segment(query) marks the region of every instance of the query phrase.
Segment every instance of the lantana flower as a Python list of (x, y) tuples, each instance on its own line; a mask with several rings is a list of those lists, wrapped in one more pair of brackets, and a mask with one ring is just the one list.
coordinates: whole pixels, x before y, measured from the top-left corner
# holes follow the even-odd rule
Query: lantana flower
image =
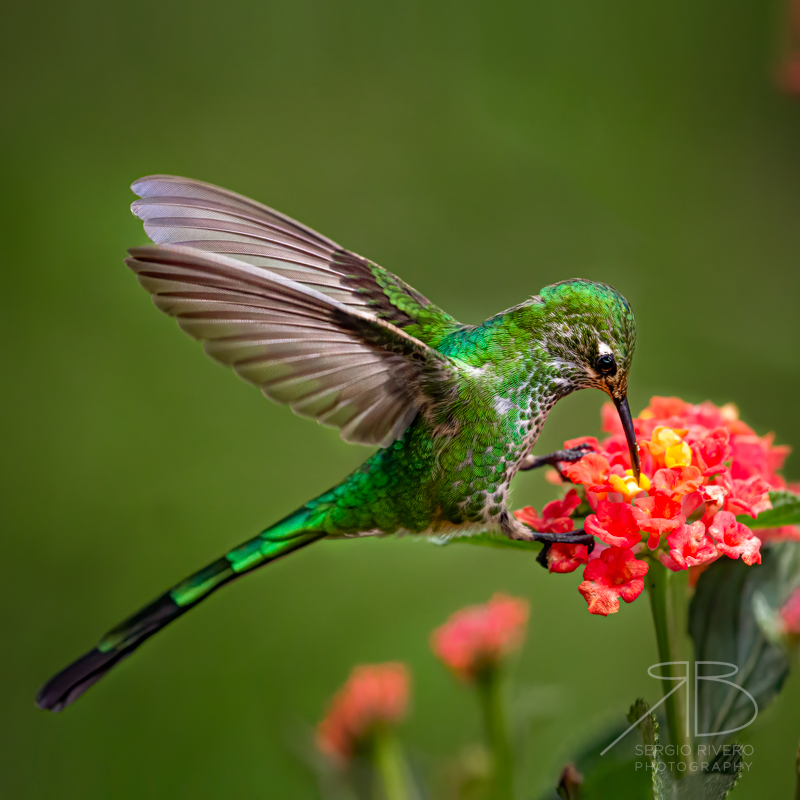
[(573, 513), (583, 499), (593, 512), (584, 520), (584, 530), (598, 539), (591, 554), (587, 545), (551, 544), (546, 559), (550, 572), (570, 572), (584, 566), (584, 579), (580, 589), (592, 613), (605, 615), (618, 611), (620, 597), (629, 602), (639, 595), (648, 566), (642, 558), (657, 560), (674, 571), (692, 569), (692, 581), (712, 562), (722, 556), (742, 559), (747, 565), (760, 564), (760, 544), (765, 539), (800, 539), (799, 527), (789, 526), (755, 533), (737, 519), (741, 514), (755, 518), (770, 507), (769, 490), (787, 488), (779, 472), (790, 448), (774, 445), (774, 435), (760, 436), (739, 418), (738, 410), (731, 404), (719, 407), (710, 402), (694, 405), (674, 397), (655, 397), (633, 422), (641, 459), (641, 473), (638, 482), (634, 479), (628, 446), (617, 411), (611, 403), (603, 407), (602, 424), (609, 437), (600, 441), (590, 436), (564, 443), (567, 448), (583, 443), (592, 450), (576, 462), (562, 463), (553, 480), (573, 484), (562, 506), (546, 505), (541, 518), (530, 507), (517, 512), (518, 518), (540, 532), (568, 532), (574, 530)]
[(573, 530), (574, 524), (570, 516), (575, 509), (580, 505), (581, 501), (576, 490), (572, 488), (563, 499), (552, 501), (545, 505), (540, 518), (533, 507), (527, 506), (514, 512), (516, 518), (528, 525), (537, 532), (564, 533)]
[(602, 454), (590, 452), (578, 461), (564, 465), (561, 472), (573, 483), (580, 484), (591, 488), (596, 486), (603, 487), (607, 484), (610, 476), (610, 464), (608, 459)]
[(609, 480), (609, 484), (613, 491), (621, 495), (623, 500), (627, 501), (636, 497), (643, 493), (647, 493), (651, 487), (650, 481), (646, 474), (642, 473), (639, 478), (638, 484), (633, 474), (633, 470), (626, 470), (623, 476), (616, 473), (610, 475)]
[(725, 427), (717, 427), (700, 438), (693, 446), (694, 461), (697, 466), (706, 476), (719, 471), (724, 471), (724, 463), (731, 456), (730, 433)]
[(664, 564), (675, 571), (705, 564), (718, 558), (720, 554), (713, 539), (709, 536), (703, 523), (698, 521), (690, 525), (683, 523), (667, 535), (669, 550), (668, 555), (661, 559)]
[(524, 639), (530, 604), (526, 600), (496, 593), (487, 604), (467, 607), (456, 612), (445, 623), (431, 634), (431, 646), (437, 657), (458, 677), (468, 682), (475, 681), (488, 670), (495, 668), (505, 656), (517, 649)]
[(762, 511), (772, 507), (768, 497), (769, 485), (764, 478), (758, 475), (753, 475), (746, 479), (734, 479), (729, 474), (723, 473), (719, 478), (718, 482), (726, 491), (725, 509), (734, 514), (746, 514), (754, 518)]
[(368, 745), (371, 738), (381, 727), (393, 726), (405, 716), (409, 699), (409, 673), (404, 664), (395, 662), (373, 665), (362, 665), (355, 667), (347, 681), (332, 700), (327, 714), (317, 727), (317, 744), (320, 750), (337, 762), (346, 763), (361, 748)]
[(602, 500), (598, 505), (596, 513), (587, 517), (584, 524), (586, 532), (595, 536), (610, 546), (630, 548), (641, 541), (640, 524), (645, 519), (645, 513), (634, 506)]
[[(580, 504), (581, 500), (576, 490), (571, 488), (562, 500), (552, 501), (543, 507), (541, 519), (533, 507), (529, 506), (514, 511), (515, 517), (537, 532), (558, 533), (568, 533), (574, 529), (574, 523), (570, 516)], [(570, 573), (588, 561), (588, 545), (563, 543), (553, 543), (548, 551), (547, 560), (549, 572)]]
[(612, 546), (604, 550), (599, 557), (590, 561), (584, 571), (584, 579), (578, 589), (587, 601), (590, 613), (606, 616), (619, 610), (619, 597), (628, 603), (636, 599), (644, 588), (643, 576), (648, 572), (648, 565), (643, 561), (637, 560), (629, 548)]
[(718, 550), (732, 558), (737, 558), (741, 556), (742, 560), (749, 565), (761, 563), (760, 548), (760, 541), (749, 528), (737, 521), (735, 516), (728, 511), (720, 511), (715, 515), (712, 523), (707, 530), (714, 539)]

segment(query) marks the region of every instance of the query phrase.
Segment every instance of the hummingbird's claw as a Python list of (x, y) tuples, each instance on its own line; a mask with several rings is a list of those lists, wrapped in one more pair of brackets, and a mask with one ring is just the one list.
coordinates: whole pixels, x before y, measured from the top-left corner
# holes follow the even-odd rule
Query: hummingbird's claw
[(531, 530), (530, 540), (539, 541), (546, 543), (583, 544), (593, 546), (594, 542), (594, 537), (590, 534), (586, 533), (582, 528), (577, 530), (563, 533), (538, 532)]
[(560, 473), (559, 462), (574, 462), (579, 460), (585, 455), (593, 449), (591, 444), (587, 443), (583, 443), (573, 447), (560, 450), (541, 456), (536, 456), (530, 455), (523, 461), (519, 468), (520, 471), (525, 471), (547, 465), (554, 466)]
[(549, 571), (548, 556), (552, 543), (548, 542), (544, 542), (541, 550), (537, 555), (536, 559), (537, 563), (544, 568)]
[(547, 558), (551, 547), (553, 543), (584, 544), (587, 546), (587, 553), (591, 553), (595, 545), (595, 540), (593, 536), (587, 533), (582, 529), (566, 533), (545, 533), (533, 532), (532, 539), (543, 542), (543, 547), (537, 556), (536, 561), (546, 569), (549, 569)]

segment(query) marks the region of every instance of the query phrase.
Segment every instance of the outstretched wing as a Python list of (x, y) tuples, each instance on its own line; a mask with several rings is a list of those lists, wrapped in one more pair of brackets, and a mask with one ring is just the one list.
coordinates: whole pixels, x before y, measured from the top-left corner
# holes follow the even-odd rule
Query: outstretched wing
[(267, 397), (289, 405), (296, 412), (341, 429), (341, 437), (347, 441), (385, 446), (401, 436), (418, 412), (437, 403), (453, 389), (461, 372), (458, 364), (384, 319), (375, 316), (363, 305), (343, 302), (342, 289), (336, 295), (271, 271), (262, 266), (187, 246), (133, 248), (126, 261), (162, 311), (177, 318), (180, 327), (195, 338), (204, 341), (205, 350), (216, 360), (232, 367), (242, 378), (259, 386)]
[(174, 176), (161, 175), (142, 178), (131, 187), (141, 198), (133, 203), (132, 211), (143, 220), (146, 233), (156, 244), (188, 246), (204, 252), (226, 255), (312, 288), (349, 308), (355, 308), (388, 322), (433, 346), (459, 323), (393, 274), (286, 216), (250, 199), (210, 184)]

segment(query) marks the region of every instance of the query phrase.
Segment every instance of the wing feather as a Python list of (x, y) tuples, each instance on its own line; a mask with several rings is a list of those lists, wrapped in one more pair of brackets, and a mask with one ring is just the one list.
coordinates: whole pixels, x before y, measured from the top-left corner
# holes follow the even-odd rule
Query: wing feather
[[(294, 412), (340, 428), (342, 438), (348, 441), (386, 446), (402, 435), (416, 414), (435, 401), (425, 387), (432, 383), (453, 384), (459, 373), (459, 365), (389, 322), (370, 313), (359, 300), (348, 302), (349, 292), (333, 286), (334, 275), (315, 265), (318, 252), (338, 245), (276, 213), (213, 187), (213, 192), (199, 184), (194, 195), (183, 197), (183, 201), (204, 202), (224, 194), (228, 216), (254, 219), (273, 230), (304, 262), (298, 266), (314, 275), (301, 283), (288, 275), (307, 275), (296, 267), (279, 273), (263, 266), (276, 260), (259, 245), (199, 247), (205, 239), (133, 249), (127, 262), (162, 311), (176, 318), (181, 328), (204, 343), (206, 353), (261, 389), (268, 398), (290, 405)], [(172, 189), (153, 178), (153, 190)], [(155, 225), (152, 230), (177, 231), (175, 227)], [(242, 261), (240, 250), (245, 250), (251, 261)], [(244, 223), (225, 222), (229, 229)], [(146, 205), (145, 217), (154, 206)], [(272, 235), (259, 230), (259, 237)]]
[(199, 251), (227, 256), (317, 290), (345, 306), (360, 308), (401, 328), (415, 326), (414, 335), (428, 344), (458, 323), (397, 277), (373, 263), (343, 248), (332, 240), (272, 209), (250, 199), (213, 185), (176, 176), (156, 175), (140, 179), (131, 186), (140, 199), (133, 203), (132, 210), (143, 221), (146, 232), (156, 245), (190, 247)]

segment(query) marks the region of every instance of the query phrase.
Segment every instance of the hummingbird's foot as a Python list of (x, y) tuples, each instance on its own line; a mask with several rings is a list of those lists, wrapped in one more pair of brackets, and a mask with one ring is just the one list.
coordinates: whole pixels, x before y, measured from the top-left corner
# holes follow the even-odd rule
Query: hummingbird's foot
[(543, 542), (547, 545), (555, 543), (574, 544), (584, 544), (589, 546), (590, 552), (594, 545), (594, 537), (581, 529), (563, 533), (539, 532), (524, 524), (518, 523), (514, 527), (509, 526), (502, 532), (509, 538), (514, 540)]
[(553, 543), (576, 544), (582, 544), (587, 545), (589, 553), (593, 550), (595, 538), (581, 529), (563, 533), (545, 532), (539, 532), (527, 525), (512, 517), (506, 516), (501, 522), (501, 532), (511, 540), (532, 542), (537, 541), (542, 542), (546, 551)]
[(536, 559), (537, 563), (544, 568), (549, 571), (548, 557), (551, 547), (551, 542), (544, 542), (541, 550), (537, 555)]
[(587, 546), (587, 553), (591, 553), (594, 548), (595, 541), (593, 536), (587, 533), (582, 529), (567, 533), (555, 534), (534, 532), (532, 538), (543, 543), (543, 547), (537, 556), (536, 561), (546, 569), (549, 569), (548, 560), (548, 554), (553, 543), (583, 544)]
[(587, 443), (583, 443), (574, 447), (560, 450), (541, 456), (537, 456), (529, 455), (522, 463), (519, 467), (519, 470), (524, 471), (548, 465), (554, 466), (560, 473), (560, 470), (558, 466), (559, 462), (574, 462), (580, 460), (583, 456), (592, 451), (592, 446)]
[(529, 540), (540, 541), (547, 544), (559, 543), (572, 544), (583, 544), (593, 546), (594, 542), (594, 537), (590, 534), (586, 533), (582, 528), (577, 530), (563, 533), (538, 532), (531, 530)]

